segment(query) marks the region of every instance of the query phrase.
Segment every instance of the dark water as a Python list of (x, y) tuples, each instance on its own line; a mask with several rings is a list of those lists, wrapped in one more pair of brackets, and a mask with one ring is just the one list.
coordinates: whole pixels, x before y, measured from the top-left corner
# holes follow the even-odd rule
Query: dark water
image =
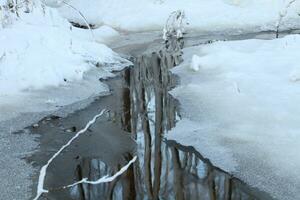
[[(269, 196), (250, 187), (222, 170), (215, 167), (198, 152), (194, 148), (183, 146), (173, 141), (165, 141), (164, 136), (169, 130), (175, 126), (180, 117), (179, 102), (167, 93), (172, 88), (178, 83), (178, 79), (170, 73), (168, 70), (181, 62), (181, 52), (179, 48), (172, 52), (165, 49), (157, 52), (139, 56), (133, 58), (134, 66), (119, 73), (117, 77), (104, 81), (110, 86), (112, 94), (108, 96), (98, 98), (87, 108), (76, 112), (65, 118), (61, 118), (53, 116), (45, 119), (40, 122), (38, 127), (30, 128), (31, 133), (40, 134), (40, 150), (27, 159), (39, 168), (46, 163), (48, 159), (95, 115), (104, 108), (108, 109), (110, 112), (98, 120), (86, 133), (82, 135), (69, 147), (49, 165), (44, 187), (51, 192), (43, 195), (40, 199), (51, 199), (64, 200), (73, 199), (84, 200), (117, 199), (131, 200), (138, 199), (196, 199), (207, 199), (211, 200), (218, 199), (270, 199)], [(113, 174), (132, 159), (137, 154), (138, 160), (120, 177), (111, 183), (95, 185), (82, 184), (71, 189), (62, 189), (62, 186), (73, 183), (86, 177), (90, 180), (96, 180), (108, 174)], [(33, 180), (37, 184), (38, 173)], [(32, 191), (36, 191), (36, 184)]]

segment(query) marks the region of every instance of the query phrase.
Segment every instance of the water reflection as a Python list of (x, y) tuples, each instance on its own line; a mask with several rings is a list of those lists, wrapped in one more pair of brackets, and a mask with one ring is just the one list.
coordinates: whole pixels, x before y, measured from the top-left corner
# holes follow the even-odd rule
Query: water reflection
[[(178, 107), (178, 102), (167, 93), (176, 83), (176, 78), (170, 74), (169, 70), (180, 62), (181, 57), (179, 52), (160, 51), (149, 55), (142, 55), (134, 60), (135, 66), (123, 72), (122, 92), (122, 111), (113, 114), (113, 118), (122, 124), (122, 128), (126, 131), (131, 133), (137, 144), (136, 152), (129, 153), (125, 156), (127, 161), (132, 159), (133, 154), (138, 154), (138, 161), (120, 178), (111, 183), (94, 186), (86, 185), (79, 186), (70, 191), (73, 199), (91, 200), (100, 199), (173, 199), (183, 200), (184, 199), (208, 199), (212, 200), (217, 199), (258, 199), (264, 195), (254, 192), (244, 184), (223, 171), (212, 166), (210, 162), (204, 158), (192, 148), (183, 146), (171, 141), (165, 142), (163, 138), (167, 131), (174, 127), (179, 118)], [(96, 159), (82, 159), (76, 170), (77, 180), (87, 177), (93, 180), (98, 178), (104, 175), (113, 173), (115, 170)], [(117, 84), (110, 84), (113, 89)], [(116, 167), (118, 170), (121, 166)]]
[[(170, 190), (172, 185), (173, 179), (169, 173), (173, 172), (172, 156), (170, 150), (163, 141), (163, 136), (166, 131), (171, 129), (176, 124), (177, 108), (177, 102), (167, 93), (171, 86), (175, 85), (174, 80), (169, 72), (169, 68), (174, 66), (180, 62), (180, 54), (176, 57), (171, 53), (165, 53), (161, 52), (144, 55), (134, 60), (135, 64), (135, 68), (129, 68), (122, 73), (123, 79), (112, 80), (108, 82), (114, 92), (120, 93), (121, 103), (121, 111), (117, 109), (112, 109), (109, 118), (117, 124), (121, 124), (120, 128), (127, 132), (130, 132), (137, 144), (135, 152), (129, 152), (124, 156), (127, 161), (131, 160), (134, 154), (138, 154), (139, 158), (135, 164), (129, 168), (121, 178), (109, 184), (96, 185), (87, 185), (83, 184), (73, 188), (70, 192), (72, 198), (88, 200), (97, 199), (158, 199), (162, 197), (162, 191), (165, 198), (172, 196)], [(94, 180), (107, 174), (112, 174), (118, 170), (122, 165), (112, 167), (107, 165), (100, 160), (91, 158), (80, 158), (75, 173), (76, 176), (75, 181), (81, 180), (84, 177)], [(165, 173), (163, 179), (161, 180), (162, 173)]]
[[(106, 119), (96, 123), (90, 130), (91, 134), (83, 137), (72, 147), (60, 157), (56, 161), (49, 169), (46, 179), (46, 184), (50, 192), (41, 198), (48, 199), (57, 199), (61, 200), (72, 199), (80, 200), (119, 199), (127, 200), (162, 199), (192, 200), (205, 199), (211, 200), (220, 199), (270, 199), (268, 196), (250, 188), (240, 181), (214, 166), (191, 147), (182, 146), (173, 141), (164, 141), (164, 135), (175, 126), (180, 117), (177, 101), (168, 94), (169, 90), (177, 84), (177, 78), (168, 70), (181, 62), (181, 51), (182, 43), (167, 43), (167, 49), (149, 54), (139, 56), (133, 60), (135, 67), (124, 70), (119, 77), (107, 81), (113, 91), (113, 95), (101, 98), (88, 108), (65, 119), (66, 122), (52, 122), (39, 127), (40, 131), (49, 132), (49, 138), (66, 137), (65, 135), (52, 135), (59, 132), (57, 127), (61, 127), (65, 124), (76, 128), (83, 118), (91, 118), (86, 113), (96, 112), (94, 107), (108, 108), (110, 112)], [(92, 185), (82, 184), (70, 189), (63, 189), (59, 186), (78, 181), (85, 177), (91, 180), (96, 180), (108, 174), (114, 174), (126, 163), (132, 159), (134, 155), (138, 155), (138, 159), (122, 176), (107, 184)], [(136, 145), (132, 145), (127, 137), (123, 137), (128, 132), (134, 141)], [(44, 154), (34, 157), (30, 160), (38, 160), (45, 157)], [(49, 139), (45, 139), (47, 148), (54, 149), (49, 143)], [(130, 146), (136, 146), (133, 150)], [(54, 143), (59, 146), (58, 141)], [(44, 151), (50, 153), (49, 149)], [(112, 157), (122, 157), (117, 159)]]

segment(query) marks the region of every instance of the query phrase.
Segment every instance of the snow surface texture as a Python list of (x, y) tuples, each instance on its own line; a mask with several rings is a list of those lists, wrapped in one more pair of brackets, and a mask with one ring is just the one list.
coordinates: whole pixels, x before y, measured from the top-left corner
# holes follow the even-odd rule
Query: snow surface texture
[[(118, 33), (110, 27), (103, 26), (93, 31), (95, 38), (91, 36), (90, 31), (76, 28), (71, 29), (70, 23), (63, 19), (55, 9), (47, 8), (42, 9), (41, 5), (36, 1), (31, 13), (27, 14), (20, 11), (20, 18), (4, 28), (0, 29), (0, 109), (1, 107), (0, 121), (7, 120), (17, 116), (21, 113), (28, 112), (35, 112), (43, 110), (52, 110), (60, 106), (66, 105), (89, 97), (107, 91), (107, 87), (98, 81), (100, 77), (113, 75), (109, 71), (123, 68), (126, 61), (122, 59), (108, 47), (99, 43), (104, 41), (108, 42), (114, 37), (118, 36)], [(95, 63), (101, 66), (99, 68), (95, 67)], [(60, 90), (56, 89), (60, 86)]]
[(250, 184), (269, 193), (279, 199), (300, 199), (299, 189), (300, 185), (300, 159), (299, 155), (300, 149), (300, 109), (299, 105), (300, 99), (300, 67), (299, 63), (300, 35), (291, 35), (280, 39), (272, 40), (252, 40), (221, 42), (185, 49), (185, 62), (173, 71), (181, 77), (182, 82), (180, 86), (174, 89), (171, 93), (180, 100), (182, 107), (182, 114), (183, 118), (169, 134), (167, 139), (174, 139), (183, 144), (195, 146), (198, 151), (208, 158), (217, 166), (230, 172)]
[[(276, 30), (277, 21), (279, 20), (280, 13), (285, 13), (285, 8), (290, 0), (211, 0), (207, 1), (193, 0), (164, 0), (160, 1), (150, 0), (128, 0), (124, 1), (116, 0), (100, 0), (96, 1), (92, 0), (71, 0), (69, 3), (81, 11), (86, 17), (89, 23), (94, 24), (99, 26), (105, 24), (118, 29), (129, 31), (139, 31), (162, 30), (170, 14), (175, 11), (180, 10), (184, 11), (189, 24), (187, 28), (195, 30), (208, 31), (221, 31), (224, 33), (239, 33), (242, 31), (252, 32), (266, 30)], [(298, 13), (300, 9), (300, 3), (296, 1), (289, 9), (282, 21), (281, 30), (293, 28), (299, 28), (299, 18)], [(66, 17), (74, 21), (83, 23), (81, 18), (71, 9), (63, 6), (60, 10)]]
[[(93, 67), (89, 62), (106, 63), (114, 63), (116, 55), (107, 46), (88, 40), (80, 40), (72, 36), (72, 31), (70, 31), (70, 24), (58, 15), (55, 10), (48, 9), (48, 13), (44, 18), (42, 13), (36, 13), (37, 11), (30, 14), (22, 16), (20, 21), (10, 27), (1, 30), (0, 43), (1, 43), (0, 50), (1, 59), (0, 68), (0, 95), (14, 94), (26, 89), (40, 89), (46, 86), (54, 86), (65, 85), (64, 82), (69, 82), (81, 80), (84, 73)], [(84, 34), (90, 34), (87, 30)], [(78, 30), (74, 31), (78, 34)], [(103, 31), (100, 28), (99, 32)]]

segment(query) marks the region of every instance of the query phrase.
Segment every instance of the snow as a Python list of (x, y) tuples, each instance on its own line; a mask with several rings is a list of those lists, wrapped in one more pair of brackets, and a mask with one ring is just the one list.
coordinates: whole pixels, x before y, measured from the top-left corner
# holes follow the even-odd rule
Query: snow
[(104, 25), (99, 28), (98, 28), (93, 31), (96, 37), (97, 42), (104, 43), (108, 43), (112, 41), (119, 36), (120, 36), (119, 32), (118, 32), (112, 28), (108, 26)]
[[(114, 41), (114, 39), (118, 38), (120, 35), (120, 33), (108, 26), (104, 25), (96, 29), (93, 29), (92, 31), (95, 38), (96, 42), (106, 44), (110, 44), (110, 42)], [(91, 39), (91, 34), (86, 34), (87, 30), (74, 27), (72, 27), (72, 34), (78, 38), (79, 39), (87, 40)]]
[(190, 67), (193, 71), (199, 71), (200, 67), (201, 67), (200, 62), (201, 64), (201, 58), (199, 56), (195, 55), (193, 55), (192, 60)]
[[(108, 1), (104, 0), (93, 1), (95, 0), (71, 0), (69, 3), (82, 12), (89, 23), (99, 26), (105, 24), (124, 31), (142, 31), (157, 30), (162, 31), (169, 16), (172, 12), (179, 10), (184, 10), (188, 24), (186, 28), (205, 32), (209, 32), (216, 31), (226, 33), (239, 33), (242, 31), (253, 32), (257, 31), (276, 30), (276, 26), (281, 14), (288, 13), (282, 20), (280, 29), (285, 30), (291, 28), (299, 28), (299, 18), (298, 14), (300, 10), (300, 3), (297, 1), (288, 8), (289, 0), (212, 0), (208, 1), (190, 0), (185, 1), (179, 0), (166, 0), (162, 1), (148, 0), (125, 0), (127, 1), (113, 0)], [(71, 8), (65, 6), (59, 10), (63, 15), (73, 21), (83, 23), (82, 18)]]
[(100, 43), (108, 42), (119, 35), (115, 30), (107, 26), (103, 26), (93, 30), (94, 39), (89, 30), (85, 30), (72, 27), (69, 22), (61, 16), (57, 10), (46, 7), (43, 12), (40, 2), (36, 0), (31, 13), (26, 13), (20, 11), (20, 19), (13, 18), (11, 24), (6, 24), (5, 27), (0, 27), (0, 75), (0, 121), (7, 120), (18, 116), (22, 113), (29, 112), (34, 112), (57, 109), (57, 106), (67, 105), (96, 95), (109, 90), (104, 84), (99, 82), (99, 78), (112, 75), (109, 71), (121, 69), (130, 63), (120, 57), (105, 45)]
[[(0, 53), (2, 58), (0, 71), (1, 75), (0, 80), (0, 94), (4, 95), (16, 93), (26, 89), (40, 89), (47, 86), (56, 86), (63, 85), (67, 82), (77, 81), (83, 78), (83, 73), (93, 67), (86, 62), (92, 60), (102, 63), (107, 62), (112, 63), (115, 55), (109, 48), (104, 45), (88, 41), (80, 41), (73, 38), (69, 30), (70, 25), (65, 22), (63, 27), (59, 24), (41, 23), (37, 24), (29, 24), (22, 22), (5, 29), (1, 30), (0, 44), (1, 42)], [(57, 18), (54, 13), (52, 9), (52, 17)]]
[[(300, 35), (290, 35), (283, 38), (274, 40), (259, 40), (255, 39), (242, 41), (216, 42), (211, 44), (184, 49), (184, 63), (172, 70), (181, 77), (181, 84), (170, 93), (180, 100), (182, 109), (182, 119), (168, 135), (168, 139), (176, 140), (183, 144), (193, 146), (217, 166), (231, 173), (252, 185), (269, 193), (279, 199), (300, 199), (299, 191), (300, 185), (300, 159), (299, 155), (300, 149), (300, 109), (299, 105), (300, 97), (300, 67), (299, 63)], [(199, 71), (192, 71), (191, 66), (201, 67)]]

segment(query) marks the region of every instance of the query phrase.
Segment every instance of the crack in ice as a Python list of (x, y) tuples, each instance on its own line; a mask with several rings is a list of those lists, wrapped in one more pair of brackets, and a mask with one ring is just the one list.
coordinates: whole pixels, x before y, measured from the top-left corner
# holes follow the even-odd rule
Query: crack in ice
[(73, 137), (64, 145), (48, 160), (47, 164), (42, 167), (40, 171), (38, 184), (37, 189), (37, 194), (34, 200), (38, 200), (41, 195), (45, 193), (46, 193), (50, 192), (44, 188), (44, 183), (46, 175), (46, 172), (48, 167), (55, 158), (66, 148), (76, 139), (82, 134), (86, 132), (92, 124), (94, 124), (99, 117), (103, 115), (106, 111), (106, 109), (103, 109), (100, 113), (95, 116), (94, 117), (91, 121), (88, 122), (84, 129), (83, 129), (76, 133), (77, 134)]

